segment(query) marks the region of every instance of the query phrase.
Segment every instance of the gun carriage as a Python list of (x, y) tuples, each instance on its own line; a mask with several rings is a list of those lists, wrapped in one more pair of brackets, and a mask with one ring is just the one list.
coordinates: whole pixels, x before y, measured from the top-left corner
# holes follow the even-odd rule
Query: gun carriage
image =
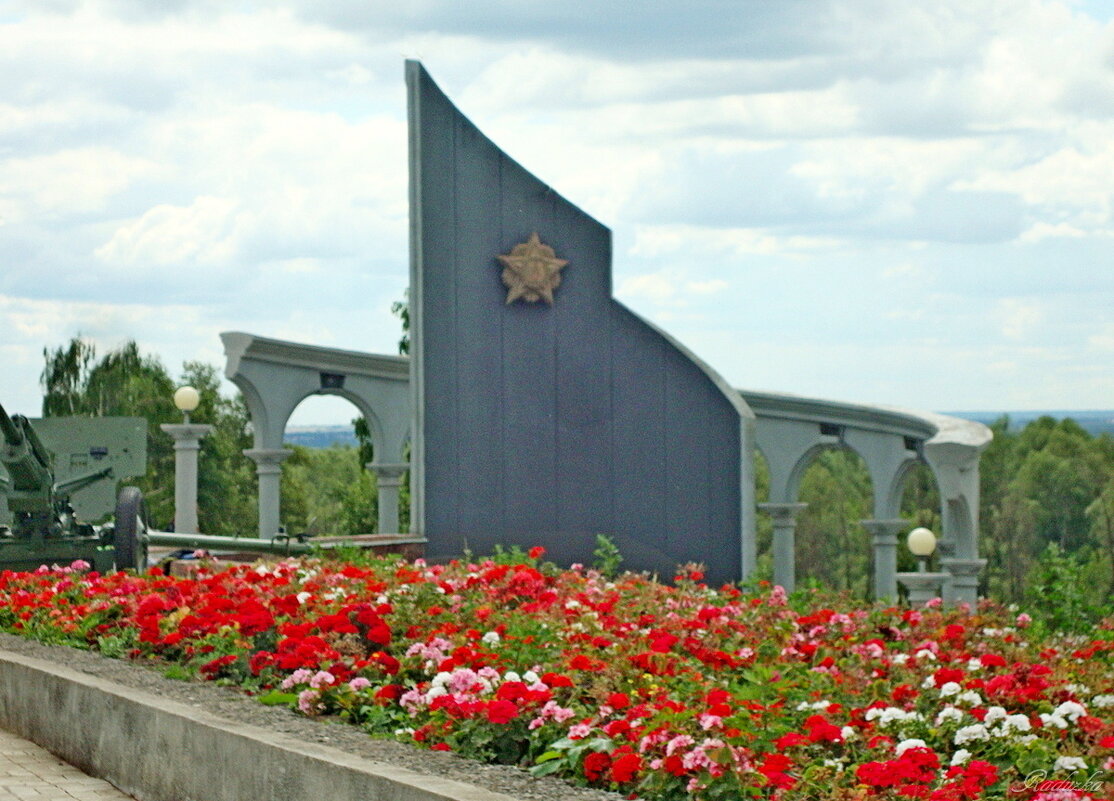
[(312, 548), (303, 541), (292, 539), (261, 540), (149, 530), (143, 495), (137, 487), (125, 486), (116, 494), (117, 483), (124, 479), (146, 474), (146, 420), (133, 417), (58, 417), (32, 421), (21, 415), (9, 416), (0, 404), (0, 463), (8, 475), (0, 474), (0, 514), (0, 569), (32, 570), (44, 564), (68, 564), (80, 558), (102, 573), (114, 569), (146, 569), (149, 545), (285, 554), (307, 553)]
[[(49, 418), (33, 423), (22, 415), (9, 416), (0, 405), (0, 461), (8, 476), (0, 476), (0, 494), (5, 498), (8, 520), (0, 519), (0, 568), (25, 570), (52, 563), (66, 564), (81, 558), (101, 572), (115, 567), (140, 569), (146, 566), (146, 549), (143, 538), (146, 516), (141, 492), (136, 487), (124, 487), (117, 496), (114, 491), (119, 480), (144, 474), (146, 467), (146, 422), (140, 418)], [(97, 526), (93, 521), (102, 520), (115, 510), (114, 521)]]

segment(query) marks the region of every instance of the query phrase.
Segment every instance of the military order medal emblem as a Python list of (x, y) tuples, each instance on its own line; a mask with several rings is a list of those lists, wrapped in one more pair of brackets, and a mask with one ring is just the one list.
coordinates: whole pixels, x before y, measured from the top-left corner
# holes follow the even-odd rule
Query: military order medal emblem
[(503, 265), (502, 282), (509, 288), (505, 304), (509, 304), (520, 298), (527, 302), (536, 302), (543, 299), (548, 305), (553, 305), (553, 292), (561, 283), (560, 270), (568, 264), (567, 260), (557, 258), (553, 248), (540, 242), (538, 234), (534, 231), (527, 242), (515, 245), (510, 254), (496, 256)]

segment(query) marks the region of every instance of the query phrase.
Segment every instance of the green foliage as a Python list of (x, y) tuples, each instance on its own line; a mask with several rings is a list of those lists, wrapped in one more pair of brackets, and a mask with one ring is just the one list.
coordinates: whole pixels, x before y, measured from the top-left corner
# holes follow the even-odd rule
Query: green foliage
[(1087, 583), (1083, 578), (1088, 569), (1088, 559), (1084, 553), (1064, 553), (1056, 542), (1050, 542), (1040, 556), (1030, 575), (1024, 598), (1026, 608), (1038, 624), (1042, 624), (1047, 633), (1065, 632), (1084, 633), (1092, 631), (1099, 620), (1104, 614), (1104, 610), (1091, 602), (1085, 588)]
[(597, 534), (596, 539), (596, 547), (593, 553), (593, 559), (592, 566), (605, 576), (612, 577), (616, 576), (623, 558), (619, 549), (611, 537), (605, 534)]
[(410, 351), (410, 324), (409, 301), (409, 287), (404, 292), (404, 298), (400, 301), (393, 302), (391, 308), (391, 313), (400, 318), (402, 326), (402, 333), (398, 345), (398, 350), (401, 355), (408, 355)]
[[(1114, 489), (1110, 489), (1114, 470), (1114, 441), (1108, 436), (1093, 437), (1073, 421), (1041, 417), (1018, 432), (1009, 429), (1007, 417), (992, 425), (995, 437), (981, 458), (981, 552), (988, 560), (986, 592), (1004, 602), (1032, 601), (1048, 581), (1059, 580), (1055, 567), (1068, 558), (1085, 606), (1109, 605), (1114, 598), (1114, 583), (1110, 555), (1114, 542)], [(1056, 545), (1057, 559), (1048, 557), (1050, 544)]]
[(293, 455), (283, 464), (281, 516), (287, 531), (293, 534), (305, 533), (314, 536), (349, 535), (375, 533), (377, 524), (377, 488), (375, 476), (363, 468), (359, 451), (349, 446), (335, 445), (326, 449), (311, 449), (298, 446), (292, 446)]
[(817, 580), (821, 585), (842, 590), (850, 590), (858, 597), (868, 597), (871, 557), (869, 537), (860, 521), (870, 517), (872, 490), (869, 473), (863, 460), (851, 450), (831, 449), (822, 452), (803, 474), (798, 498), (809, 505), (799, 514), (796, 533), (797, 573), (805, 587), (809, 578)]
[(162, 424), (176, 422), (178, 415), (172, 400), (175, 385), (157, 357), (141, 355), (135, 342), (129, 341), (97, 360), (95, 345), (78, 337), (54, 351), (44, 349), (45, 366), (40, 380), (44, 393), (43, 416), (137, 416), (147, 419), (147, 447), (148, 469), (146, 476), (135, 481), (145, 495), (149, 517), (157, 525), (165, 525), (173, 515), (173, 487), (174, 465), (172, 440), (158, 427)]

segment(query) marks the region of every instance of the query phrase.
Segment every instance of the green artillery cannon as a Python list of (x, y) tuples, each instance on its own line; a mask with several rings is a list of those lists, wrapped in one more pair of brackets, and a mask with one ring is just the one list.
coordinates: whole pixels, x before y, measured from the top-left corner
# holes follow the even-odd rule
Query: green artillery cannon
[[(81, 558), (100, 571), (126, 567), (141, 568), (146, 566), (145, 544), (141, 542), (144, 515), (142, 495), (135, 487), (126, 487), (113, 499), (117, 480), (144, 474), (146, 466), (146, 423), (140, 418), (48, 418), (33, 425), (24, 415), (9, 416), (0, 405), (0, 461), (8, 475), (0, 478), (0, 496), (4, 496), (9, 519), (0, 518), (0, 569), (29, 570), (44, 564), (67, 564)], [(116, 523), (98, 526), (86, 521), (101, 519), (112, 511), (115, 501)]]
[[(116, 417), (87, 418), (77, 417), (44, 418), (33, 423), (22, 415), (9, 416), (0, 405), (0, 461), (8, 475), (0, 475), (0, 498), (6, 498), (10, 519), (4, 519), (4, 505), (0, 502), (0, 569), (31, 570), (45, 564), (67, 565), (80, 558), (102, 573), (114, 569), (146, 569), (149, 545), (285, 555), (308, 553), (313, 547), (295, 539), (262, 540), (149, 530), (143, 495), (137, 487), (126, 486), (114, 497), (117, 481), (146, 473), (146, 423), (142, 418)], [(85, 522), (104, 519), (114, 510), (114, 519), (101, 525)]]

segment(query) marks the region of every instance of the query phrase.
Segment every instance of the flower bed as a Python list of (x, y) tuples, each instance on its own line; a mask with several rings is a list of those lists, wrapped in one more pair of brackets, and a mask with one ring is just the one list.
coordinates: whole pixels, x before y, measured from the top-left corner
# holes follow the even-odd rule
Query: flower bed
[(96, 648), (111, 655), (166, 661), (169, 672), (240, 684), (269, 704), (288, 704), (308, 715), (339, 715), (371, 732), (480, 759), (511, 764), (648, 799), (979, 799), (984, 798), (1095, 799), (1114, 798), (1114, 637), (1034, 637), (1026, 618), (989, 605), (975, 612), (872, 607), (798, 608), (777, 587), (752, 596), (733, 588), (710, 589), (690, 570), (669, 587), (632, 574), (610, 579), (595, 571), (539, 565), (537, 548), (527, 558), (441, 566), (380, 560), (364, 567), (306, 560), (204, 571), (195, 579), (88, 573), (72, 568), (0, 574), (0, 626), (50, 642)]

